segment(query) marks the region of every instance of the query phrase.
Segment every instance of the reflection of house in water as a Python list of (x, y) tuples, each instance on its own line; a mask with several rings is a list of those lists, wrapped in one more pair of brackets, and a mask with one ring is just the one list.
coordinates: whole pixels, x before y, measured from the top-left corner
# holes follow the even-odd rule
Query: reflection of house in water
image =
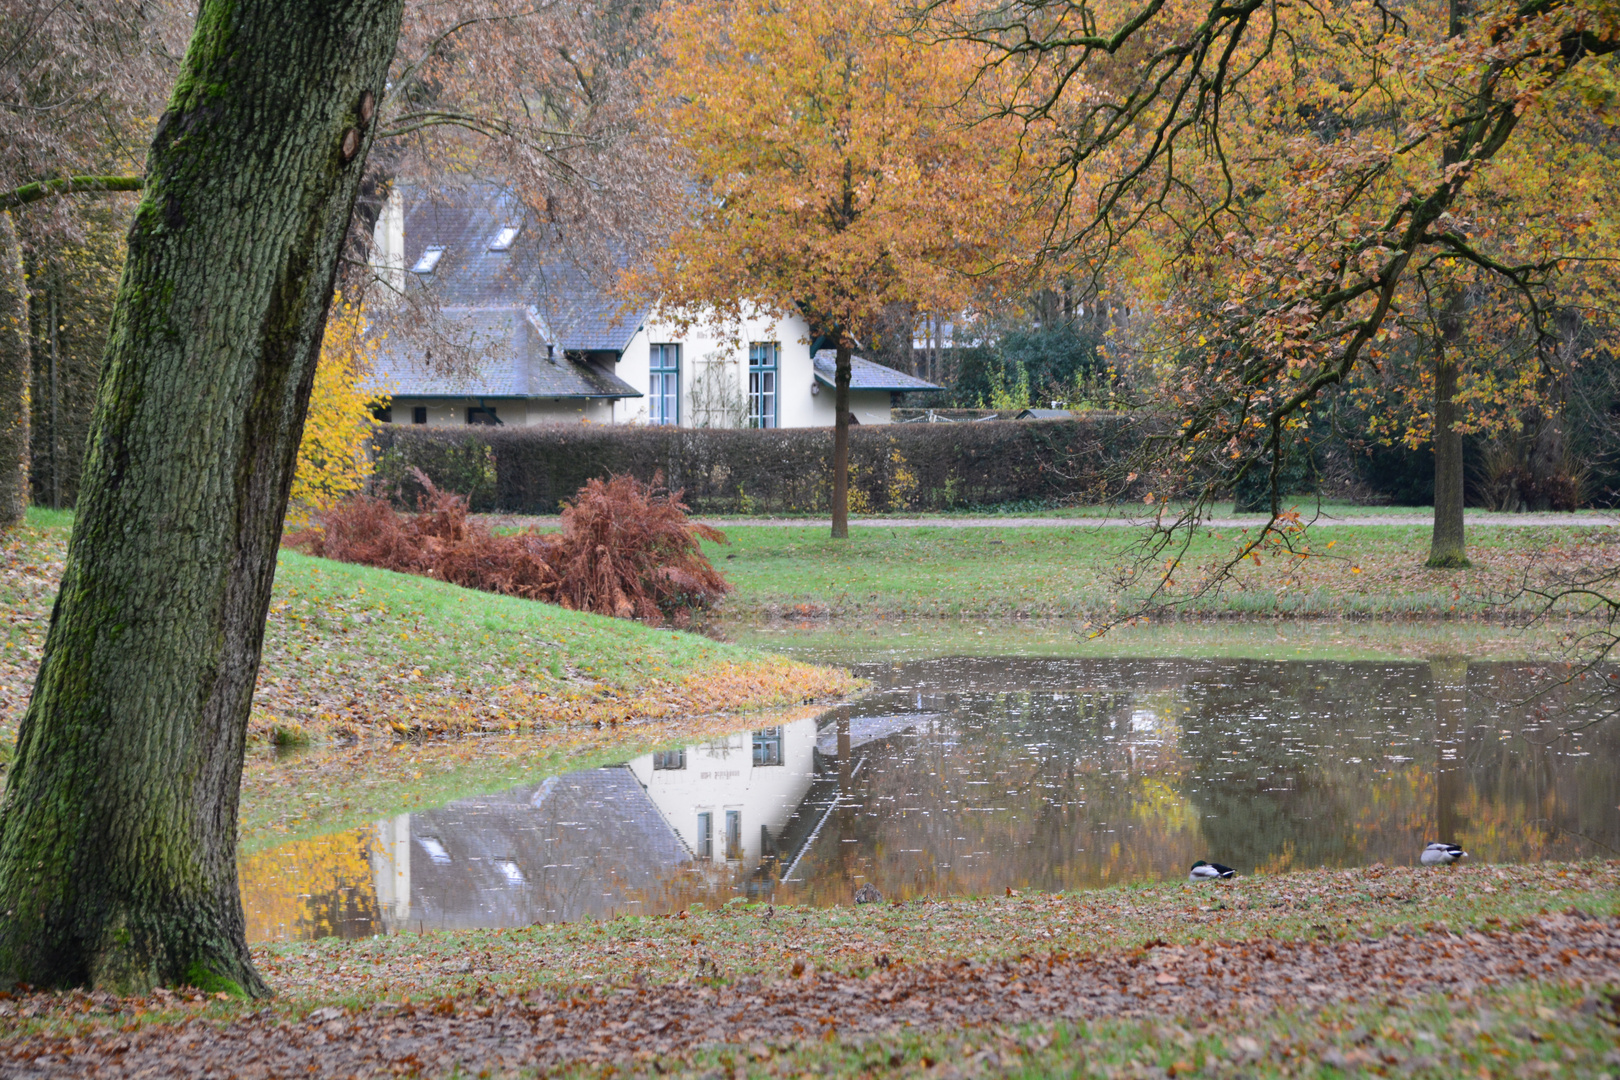
[(632, 774), (622, 766), (579, 771), (501, 793), (459, 801), (428, 812), (401, 816), (378, 823), (379, 845), (371, 867), (387, 929), (422, 926), (454, 928), (527, 925), (608, 913), (623, 905), (626, 894), (656, 890), (662, 879), (677, 871), (690, 858)]
[(752, 878), (754, 891), (791, 865), (838, 797), (834, 756), (916, 724), (918, 716), (858, 719), (820, 736), (812, 719), (644, 756), (622, 765), (571, 773), (532, 785), (378, 822), (372, 873), (386, 928), (504, 926), (570, 920), (624, 909), (654, 911), (689, 898), (694, 889), (720, 882), (729, 888)]
[(787, 725), (737, 734), (692, 747), (644, 756), (629, 763), (628, 770), (640, 781), (649, 798), (695, 860), (737, 864), (739, 869), (751, 869), (776, 852), (781, 831), (809, 788), (815, 772), (816, 721), (808, 719)]

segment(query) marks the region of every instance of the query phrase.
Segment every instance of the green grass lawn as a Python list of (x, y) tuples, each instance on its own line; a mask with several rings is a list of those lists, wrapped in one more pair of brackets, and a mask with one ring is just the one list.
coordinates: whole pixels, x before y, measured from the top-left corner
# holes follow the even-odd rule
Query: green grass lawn
[[(1103, 621), (1142, 598), (1141, 585), (1121, 588), (1122, 577), (1141, 557), (1135, 530), (1093, 528), (885, 527), (856, 525), (847, 541), (832, 541), (821, 527), (734, 526), (725, 529), (729, 545), (705, 544), (705, 550), (738, 589), (724, 610), (738, 617), (1068, 617)], [(1177, 610), (1201, 617), (1501, 618), (1525, 605), (1504, 609), (1498, 601), (1514, 592), (1523, 576), (1594, 569), (1620, 561), (1616, 529), (1593, 524), (1538, 527), (1474, 527), (1468, 536), (1474, 568), (1460, 571), (1424, 570), (1430, 531), (1426, 525), (1317, 526), (1306, 539), (1308, 557), (1273, 551), (1243, 565), (1223, 591), (1190, 601)], [(1182, 558), (1166, 600), (1186, 599), (1203, 575), (1244, 537), (1241, 528), (1203, 530)]]

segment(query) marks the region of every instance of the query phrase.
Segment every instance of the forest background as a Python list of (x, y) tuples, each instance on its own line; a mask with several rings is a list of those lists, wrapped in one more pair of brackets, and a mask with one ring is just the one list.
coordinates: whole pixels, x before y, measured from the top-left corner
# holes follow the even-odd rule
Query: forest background
[[(1180, 397), (1177, 421), (1220, 396), (1196, 383), (1243, 339), (1243, 306), (1283, 306), (1287, 282), (1254, 278), (1261, 261), (1338, 264), (1362, 204), (1448, 170), (1447, 111), (1461, 108), (1468, 41), (1491, 21), (1442, 4), (1310, 14), (1290, 49), (1255, 48), (1210, 153), (1188, 153), (1156, 198), (1144, 193), (1155, 163), (1126, 198), (1127, 143), (1156, 130), (1150, 101), (1118, 113), (1110, 82), (1063, 75), (1078, 54), (1051, 43), (1075, 13), (1038, 2), (997, 9), (848, 2), (794, 6), (802, 35), (768, 21), (744, 25), (741, 6), (704, 2), (528, 8), (476, 3), (407, 8), (398, 90), (388, 96), (345, 259), (339, 312), (316, 400), (297, 501), (316, 505), (354, 489), (365, 469), (364, 350), (357, 312), (370, 314), (369, 334), (410, 333), (431, 320), (430, 303), (392, 298), (367, 265), (371, 228), (389, 189), (402, 181), (452, 190), (490, 179), (512, 188), (585, 264), (643, 268), (620, 285), (685, 305), (692, 318), (750, 300), (807, 305), (865, 355), (944, 384), (907, 406), (1156, 411)], [(1415, 505), (1435, 503), (1435, 424), (1446, 396), (1468, 504), (1511, 512), (1613, 504), (1620, 495), (1620, 387), (1611, 358), (1614, 65), (1602, 57), (1525, 98), (1524, 119), (1499, 153), (1469, 174), (1464, 201), (1447, 212), (1436, 251), (1403, 280), (1367, 356), (1321, 397), (1275, 467), (1282, 492)], [(29, 295), (28, 497), (40, 506), (71, 507), (134, 195), (84, 190), (132, 185), (190, 26), (179, 7), (57, 6), (13, 0), (0, 91), (13, 103), (0, 136), (0, 189), (10, 189)], [(1258, 508), (1272, 455), (1259, 471), (1214, 471), (1216, 488)], [(1089, 149), (1077, 133), (1106, 115), (1119, 131)], [(78, 176), (77, 195), (28, 200)], [(1170, 468), (1159, 476), (1161, 492), (1193, 483)], [(776, 41), (780, 63), (752, 62)]]

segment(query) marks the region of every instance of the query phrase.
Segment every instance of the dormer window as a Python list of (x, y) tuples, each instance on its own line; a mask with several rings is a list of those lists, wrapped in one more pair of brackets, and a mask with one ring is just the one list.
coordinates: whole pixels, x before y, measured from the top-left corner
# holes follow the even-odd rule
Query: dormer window
[(520, 230), (520, 225), (509, 225), (502, 228), (488, 247), (490, 251), (505, 251), (510, 249)]
[(413, 273), (426, 274), (433, 272), (446, 249), (441, 246), (426, 247), (412, 269)]

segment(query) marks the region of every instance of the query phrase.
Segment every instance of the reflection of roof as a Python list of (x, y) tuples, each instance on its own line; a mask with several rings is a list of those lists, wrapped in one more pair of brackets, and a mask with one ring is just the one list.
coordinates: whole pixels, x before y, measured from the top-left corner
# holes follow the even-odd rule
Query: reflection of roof
[(431, 927), (520, 926), (604, 914), (625, 903), (626, 894), (654, 892), (690, 862), (690, 857), (628, 768), (589, 769), (493, 795), (464, 800), (411, 817), (411, 918)]
[(446, 374), (435, 371), (418, 351), (418, 344), (408, 341), (385, 342), (378, 352), (373, 382), (396, 397), (427, 396), (553, 398), (641, 397), (640, 392), (598, 364), (567, 357), (561, 349), (548, 349), (527, 310), (512, 308), (485, 309), (441, 309), (437, 333), (456, 346), (481, 358), (476, 371)]
[[(855, 390), (919, 391), (941, 389), (941, 387), (897, 370), (859, 357), (851, 357), (851, 376), (850, 389)], [(814, 354), (815, 379), (828, 387), (835, 387), (836, 363), (836, 351), (824, 348)]]
[[(848, 722), (851, 749), (903, 732), (941, 716), (937, 713), (910, 713), (905, 714), (871, 717), (853, 717)], [(836, 725), (824, 727), (818, 732), (816, 749), (826, 756), (836, 756), (838, 749), (839, 737)]]
[[(407, 273), (407, 277), (430, 287), (444, 308), (533, 308), (554, 339), (548, 342), (566, 351), (623, 351), (646, 318), (646, 309), (624, 309), (612, 290), (613, 266), (589, 275), (562, 249), (555, 230), (540, 220), (511, 194), (488, 186), (461, 193), (428, 194), (416, 189), (399, 189), (397, 196), (405, 200), (405, 267), (415, 266), (426, 247), (442, 247), (444, 252), (430, 274)], [(504, 227), (516, 224), (523, 226), (507, 250), (490, 250), (490, 245)]]

